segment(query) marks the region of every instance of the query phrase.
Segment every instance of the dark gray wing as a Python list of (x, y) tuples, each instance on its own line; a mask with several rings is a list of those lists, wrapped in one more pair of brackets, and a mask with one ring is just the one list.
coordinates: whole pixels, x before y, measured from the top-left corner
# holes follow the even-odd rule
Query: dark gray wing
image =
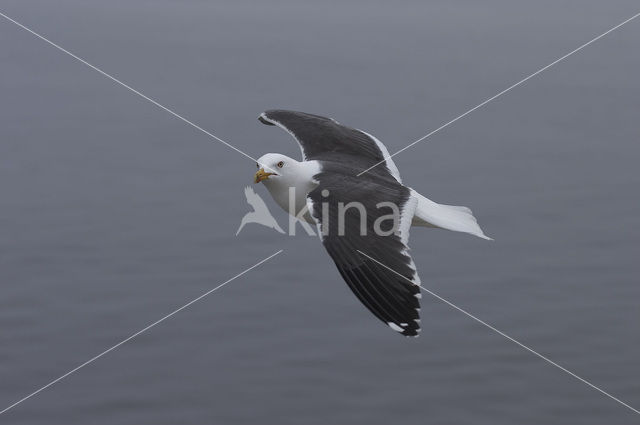
[(401, 181), (397, 168), (391, 159), (385, 146), (374, 137), (360, 130), (345, 126), (330, 118), (301, 112), (282, 110), (267, 110), (258, 117), (261, 122), (268, 125), (275, 125), (290, 133), (299, 144), (301, 148), (304, 160), (321, 160), (337, 162), (348, 162), (359, 172), (364, 170), (388, 158), (385, 163), (373, 169), (378, 173), (387, 173), (394, 177), (397, 181)]
[[(307, 204), (312, 216), (317, 222), (322, 242), (347, 284), (361, 302), (377, 317), (393, 329), (407, 336), (417, 336), (420, 329), (419, 314), (420, 282), (413, 262), (408, 253), (408, 232), (417, 202), (408, 189), (393, 180), (381, 178), (371, 175), (364, 179), (327, 169), (314, 177), (321, 183), (308, 196)], [(381, 234), (394, 229), (394, 223), (392, 219), (378, 221), (378, 231), (375, 226), (377, 220), (384, 216), (389, 217), (393, 212), (392, 207), (378, 207), (380, 202), (391, 202), (397, 205), (400, 213), (396, 228), (399, 232), (386, 235)], [(360, 211), (354, 207), (345, 209), (341, 227), (339, 202), (347, 205), (347, 200), (361, 202), (366, 212), (365, 232), (361, 227)]]

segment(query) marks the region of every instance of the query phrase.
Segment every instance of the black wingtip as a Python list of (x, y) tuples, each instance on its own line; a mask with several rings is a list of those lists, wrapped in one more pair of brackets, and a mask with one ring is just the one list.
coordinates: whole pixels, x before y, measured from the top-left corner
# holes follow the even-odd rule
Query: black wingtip
[(410, 323), (402, 323), (399, 325), (395, 323), (391, 322), (387, 322), (387, 325), (393, 330), (397, 332), (406, 337), (412, 337), (414, 338), (419, 336), (420, 330), (419, 320), (414, 320), (414, 323), (408, 324)]

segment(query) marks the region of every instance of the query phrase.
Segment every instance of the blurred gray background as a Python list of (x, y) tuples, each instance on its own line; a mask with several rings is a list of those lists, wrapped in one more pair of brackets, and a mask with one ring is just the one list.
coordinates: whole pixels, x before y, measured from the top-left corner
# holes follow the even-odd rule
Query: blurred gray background
[[(316, 237), (287, 237), (253, 224), (234, 237), (240, 218), (250, 210), (242, 193), (255, 171), (254, 163), (190, 127), (0, 17), (0, 404), (3, 408), (281, 248), (286, 252), (0, 417), (0, 423), (23, 424), (373, 424), (639, 424), (639, 416), (432, 297), (423, 297), (422, 337), (406, 340), (380, 323), (352, 296)], [(299, 148), (285, 132), (261, 125), (255, 117), (266, 108), (287, 108), (327, 115), (376, 135), (393, 152), (622, 21), (640, 11), (638, 1), (434, 1), (397, 4), (367, 1), (49, 1), (1, 0), (0, 10), (252, 155), (278, 151), (298, 158)], [(495, 243), (444, 231), (414, 229), (410, 243), (425, 286), (637, 408), (640, 404), (640, 298), (639, 107), (640, 85), (640, 19), (620, 29), (394, 159), (406, 183), (438, 202), (470, 206)], [(283, 226), (287, 218), (261, 187), (256, 187)]]

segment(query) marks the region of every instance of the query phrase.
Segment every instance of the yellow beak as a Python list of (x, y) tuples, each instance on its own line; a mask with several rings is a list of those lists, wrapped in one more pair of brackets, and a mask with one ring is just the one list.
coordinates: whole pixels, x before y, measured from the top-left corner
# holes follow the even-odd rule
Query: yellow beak
[(276, 173), (266, 172), (265, 172), (264, 168), (260, 168), (256, 173), (254, 177), (254, 183), (258, 183), (269, 178), (269, 176), (273, 175), (277, 175)]

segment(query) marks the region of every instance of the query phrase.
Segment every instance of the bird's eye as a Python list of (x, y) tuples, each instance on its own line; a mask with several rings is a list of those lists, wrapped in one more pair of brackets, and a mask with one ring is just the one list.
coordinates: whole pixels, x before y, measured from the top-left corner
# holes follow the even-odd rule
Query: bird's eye
[(284, 162), (282, 161), (281, 161), (277, 163), (277, 167), (280, 168), (282, 168), (284, 166)]

